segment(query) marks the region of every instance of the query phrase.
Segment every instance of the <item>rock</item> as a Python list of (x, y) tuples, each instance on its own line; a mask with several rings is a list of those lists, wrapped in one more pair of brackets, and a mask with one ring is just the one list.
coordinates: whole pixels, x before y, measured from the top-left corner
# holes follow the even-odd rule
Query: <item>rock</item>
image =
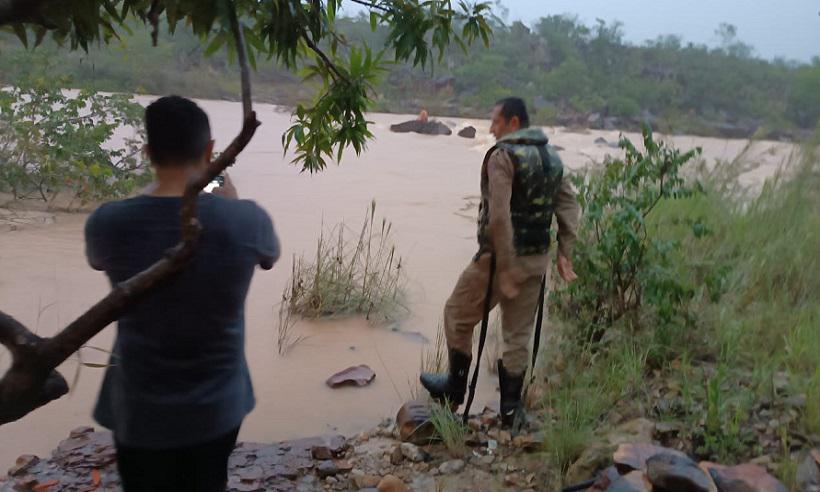
[(366, 365), (359, 365), (350, 367), (339, 372), (330, 377), (325, 383), (332, 388), (335, 388), (344, 385), (366, 386), (372, 382), (376, 376), (372, 369)]
[(69, 438), (76, 439), (80, 437), (94, 432), (94, 428), (90, 426), (80, 426), (70, 431)]
[(405, 442), (400, 445), (400, 448), (403, 456), (407, 459), (413, 462), (420, 462), (424, 461), (426, 454), (423, 450), (414, 444)]
[(465, 461), (458, 459), (447, 461), (441, 464), (438, 469), (442, 475), (446, 475), (458, 473), (462, 471), (465, 467)]
[(472, 139), (475, 138), (476, 134), (476, 129), (472, 126), (467, 126), (459, 131), (457, 135), (460, 137)]
[(662, 439), (668, 439), (677, 435), (680, 431), (680, 424), (674, 423), (657, 423), (655, 426), (655, 437)]
[(598, 475), (593, 484), (588, 490), (591, 492), (601, 492), (605, 490), (614, 482), (620, 478), (620, 475), (614, 466), (610, 466), (604, 470)]
[(360, 489), (369, 488), (374, 488), (378, 486), (382, 478), (374, 475), (360, 475), (358, 476), (353, 476), (352, 480), (355, 486)]
[(404, 458), (402, 450), (400, 446), (395, 446), (392, 451), (390, 457), (390, 463), (395, 466), (397, 466), (401, 464)]
[(521, 481), (521, 476), (517, 473), (511, 473), (504, 476), (504, 485), (508, 487), (513, 487), (518, 486)]
[(331, 460), (333, 457), (331, 450), (326, 446), (315, 446), (311, 448), (311, 455), (313, 459), (322, 461), (327, 460)]
[(497, 436), (498, 442), (502, 445), (509, 445), (512, 441), (512, 437), (510, 432), (505, 430), (501, 430), (498, 434), (498, 438)]
[(779, 371), (773, 375), (772, 379), (772, 383), (776, 391), (782, 391), (786, 390), (789, 386), (789, 374), (783, 371)]
[(495, 459), (495, 455), (486, 455), (481, 457), (477, 459), (477, 464), (482, 467), (490, 467), (493, 463)]
[(321, 478), (327, 478), (325, 477), (336, 475), (339, 471), (337, 467), (333, 461), (329, 460), (325, 460), (318, 463), (315, 468), (317, 475)]
[(609, 464), (613, 453), (621, 443), (651, 443), (655, 427), (654, 423), (644, 418), (639, 418), (620, 425), (607, 434), (602, 441), (594, 443), (582, 452), (580, 457), (571, 465), (567, 473), (567, 482), (572, 483), (580, 482), (590, 479), (596, 472)]
[(428, 402), (420, 400), (414, 400), (406, 403), (400, 408), (397, 414), (396, 421), (399, 431), (400, 439), (405, 442), (408, 442), (419, 445), (429, 443), (435, 434), (435, 429), (430, 420), (431, 413)]
[(798, 467), (796, 471), (796, 476), (797, 490), (801, 492), (820, 492), (820, 466), (813, 455), (808, 454)]
[(345, 474), (350, 473), (353, 469), (353, 464), (346, 460), (336, 460), (334, 463), (339, 473)]
[(600, 145), (608, 145), (608, 143), (606, 139), (602, 137), (599, 137), (594, 140), (594, 142), (595, 144)]
[(413, 132), (428, 135), (452, 135), (452, 130), (444, 124), (434, 120), (425, 122), (416, 120), (410, 120), (402, 123), (391, 125), (390, 130), (397, 133), (404, 133)]
[(701, 463), (701, 468), (705, 467), (716, 485), (719, 492), (786, 492), (785, 486), (776, 479), (767, 473), (765, 469), (759, 466), (748, 463), (729, 467), (717, 466), (713, 464), (705, 463)]
[(409, 492), (408, 488), (402, 480), (397, 477), (393, 475), (387, 475), (381, 479), (377, 486), (377, 492)]
[(543, 446), (545, 441), (544, 433), (542, 433), (519, 435), (513, 438), (513, 446), (514, 446), (528, 452), (532, 452), (540, 450)]
[(616, 467), (623, 474), (636, 470), (646, 471), (648, 460), (654, 456), (664, 454), (673, 455), (683, 460), (688, 460), (688, 458), (683, 452), (646, 443), (628, 443), (619, 445), (613, 456), (613, 461)]
[(32, 491), (37, 486), (38, 482), (37, 478), (31, 475), (26, 475), (15, 479), (14, 484), (14, 488), (11, 490), (18, 491)]
[(789, 397), (784, 400), (784, 403), (787, 407), (799, 409), (805, 407), (807, 400), (806, 394), (799, 394), (795, 395)]
[(34, 455), (26, 454), (18, 457), (15, 462), (15, 465), (11, 467), (8, 471), (8, 476), (15, 476), (22, 475), (33, 466), (39, 463), (40, 459)]
[(647, 477), (653, 486), (666, 492), (709, 492), (712, 485), (712, 482), (708, 475), (699, 468), (696, 463), (687, 457), (683, 457), (677, 454), (665, 453), (660, 453), (649, 458), (646, 462), (646, 471)]
[(652, 485), (642, 471), (636, 470), (620, 477), (611, 483), (609, 487), (605, 490), (608, 492), (650, 492), (652, 489)]

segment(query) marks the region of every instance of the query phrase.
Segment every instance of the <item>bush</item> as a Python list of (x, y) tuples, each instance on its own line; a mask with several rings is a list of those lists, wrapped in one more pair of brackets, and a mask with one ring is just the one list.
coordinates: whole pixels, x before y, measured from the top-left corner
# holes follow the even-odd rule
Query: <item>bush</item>
[(609, 105), (610, 113), (616, 116), (631, 118), (637, 116), (640, 112), (640, 106), (636, 101), (628, 97), (622, 96), (616, 96), (610, 100)]
[[(651, 215), (660, 202), (690, 196), (698, 190), (698, 186), (687, 186), (680, 174), (681, 167), (700, 153), (699, 149), (683, 153), (660, 142), (656, 142), (650, 129), (645, 127), (643, 133), (644, 152), (640, 152), (628, 139), (621, 139), (620, 146), (625, 152), (625, 158), (606, 161), (603, 169), (574, 179), (584, 216), (573, 258), (580, 279), (563, 293), (561, 301), (564, 313), (583, 324), (587, 341), (600, 339), (606, 328), (623, 319), (635, 328), (647, 321), (647, 315), (656, 326), (659, 340), (665, 345), (669, 345), (668, 330), (684, 322), (684, 303), (692, 291), (679, 277), (671, 259), (673, 251), (680, 247), (679, 241), (666, 239), (657, 234), (658, 227), (650, 221)], [(702, 224), (694, 223), (692, 231), (697, 234)]]
[[(740, 188), (736, 179), (749, 164), (741, 158), (733, 162), (718, 162), (713, 171), (695, 170), (703, 185), (681, 186), (686, 192), (662, 198), (649, 214), (622, 195), (631, 187), (622, 179), (624, 170), (639, 164), (628, 143), (621, 169), (608, 168), (582, 181), (580, 198), (585, 202), (576, 268), (580, 276), (576, 285), (556, 294), (560, 302), (555, 340), (540, 357), (553, 365), (547, 370), (550, 387), (543, 402), (549, 417), (545, 425), (547, 450), (564, 471), (595, 436), (626, 416), (642, 416), (679, 425), (675, 446), (702, 459), (732, 463), (770, 454), (782, 481), (793, 479), (794, 447), (811, 445), (792, 436), (808, 436), (820, 432), (820, 339), (819, 333), (820, 261), (816, 253), (820, 238), (820, 136), (790, 156), (784, 168), (755, 191)], [(641, 215), (642, 232), (636, 233), (637, 239), (649, 238), (651, 249), (662, 245), (663, 255), (648, 255), (651, 260), (638, 262), (647, 274), (639, 280), (661, 275), (674, 294), (681, 286), (686, 296), (666, 298), (676, 314), (668, 325), (647, 295), (618, 320), (596, 315), (595, 306), (605, 313), (617, 312), (619, 296), (607, 274), (617, 279), (622, 270), (610, 268), (608, 245), (620, 246), (629, 259), (636, 239), (618, 242), (626, 222), (614, 219)], [(769, 411), (777, 418), (775, 441), (760, 436), (755, 429)], [(686, 323), (685, 335), (672, 345), (659, 339), (659, 334), (680, 334), (679, 323)], [(805, 407), (787, 410), (782, 401), (791, 396), (805, 397)], [(638, 189), (655, 196), (659, 185), (658, 179), (646, 179)], [(606, 335), (589, 344), (590, 325)], [(657, 152), (647, 150), (642, 161), (667, 161), (651, 158)], [(670, 153), (671, 161), (689, 155)]]
[[(27, 75), (20, 78), (15, 85), (0, 92), (0, 185), (19, 199), (36, 197), (51, 205), (58, 196), (64, 194), (83, 203), (120, 197), (127, 194), (151, 177), (140, 150), (144, 135), (141, 124), (143, 109), (128, 95), (104, 95), (89, 91), (81, 91), (75, 96), (68, 96), (60, 89), (70, 82), (66, 79)], [(108, 147), (115, 132), (122, 127), (130, 128), (134, 133), (112, 148)]]

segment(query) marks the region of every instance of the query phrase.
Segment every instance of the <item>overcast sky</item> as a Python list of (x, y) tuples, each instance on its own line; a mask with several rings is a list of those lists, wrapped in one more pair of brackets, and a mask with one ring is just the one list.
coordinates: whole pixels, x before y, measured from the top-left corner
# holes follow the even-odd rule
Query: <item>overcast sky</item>
[[(753, 46), (757, 55), (770, 59), (778, 56), (803, 61), (810, 61), (813, 56), (820, 56), (820, 0), (533, 0), (501, 0), (502, 5), (509, 9), (508, 21), (520, 20), (529, 25), (539, 18), (547, 15), (568, 13), (576, 15), (587, 24), (593, 24), (598, 17), (608, 22), (618, 20), (624, 24), (625, 39), (636, 44), (664, 34), (678, 34), (687, 41), (714, 46), (720, 42), (714, 32), (720, 23), (726, 22), (737, 26), (738, 39)], [(355, 7), (348, 6), (345, 10), (356, 11)]]

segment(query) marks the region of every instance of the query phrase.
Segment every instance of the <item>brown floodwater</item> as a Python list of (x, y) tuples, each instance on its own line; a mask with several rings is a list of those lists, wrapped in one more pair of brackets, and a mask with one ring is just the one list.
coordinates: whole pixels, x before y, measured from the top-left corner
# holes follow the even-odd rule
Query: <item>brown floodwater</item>
[[(478, 139), (391, 133), (388, 125), (409, 119), (400, 115), (371, 114), (375, 139), (360, 157), (348, 151), (342, 163), (313, 176), (299, 171), (283, 153), (280, 136), (289, 125), (289, 114), (271, 105), (256, 106), (263, 126), (230, 173), (242, 197), (255, 200), (271, 214), (283, 245), (283, 257), (273, 270), (256, 272), (246, 305), (247, 354), (258, 404), (242, 425), (241, 440), (269, 441), (334, 431), (350, 435), (392, 416), (414, 392), (424, 343), (401, 332), (417, 332), (434, 341), (443, 305), (458, 275), (475, 251), (475, 219), (481, 160), (491, 141), (487, 122), (441, 118), (459, 128), (468, 122), (478, 127)], [(376, 215), (391, 221), (406, 276), (408, 315), (390, 327), (369, 325), (361, 318), (297, 324), (295, 334), (307, 337), (282, 357), (277, 352), (277, 310), (294, 255), (312, 254), (321, 227), (343, 221), (355, 229), (361, 225), (372, 199), (377, 203)], [(84, 214), (57, 214), (55, 224), (28, 225), (12, 231), (0, 222), (0, 308), (44, 336), (51, 335), (74, 319), (109, 290), (106, 278), (86, 265), (83, 248)], [(83, 367), (70, 394), (38, 410), (19, 421), (0, 427), (0, 470), (22, 453), (47, 454), (74, 426), (93, 424), (91, 415), (103, 370)], [(568, 168), (578, 170), (617, 150), (594, 142), (599, 136), (616, 143), (618, 131), (575, 132), (560, 128), (546, 128), (552, 142), (564, 148), (561, 154)], [(786, 144), (759, 141), (750, 148), (746, 158), (757, 163), (740, 180), (753, 185), (774, 172), (792, 148)], [(227, 143), (239, 128), (241, 105), (223, 101), (201, 101), (211, 119), (218, 147)], [(707, 161), (732, 159), (745, 149), (747, 141), (678, 136), (670, 138), (681, 148), (702, 146)], [(378, 376), (368, 387), (331, 389), (323, 383), (330, 374), (356, 364), (369, 364)], [(475, 408), (497, 397), (494, 375), (482, 371)], [(104, 350), (111, 346), (115, 328), (109, 327), (89, 343)], [(81, 352), (85, 362), (105, 362), (107, 354), (86, 348)], [(77, 359), (65, 362), (59, 369), (71, 383), (77, 370)], [(0, 371), (8, 365), (8, 354), (0, 354)]]

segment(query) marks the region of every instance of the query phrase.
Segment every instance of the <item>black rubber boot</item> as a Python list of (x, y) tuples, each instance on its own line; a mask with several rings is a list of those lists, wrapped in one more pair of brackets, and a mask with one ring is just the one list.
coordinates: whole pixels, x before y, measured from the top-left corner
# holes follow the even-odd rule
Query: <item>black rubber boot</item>
[(513, 375), (509, 374), (503, 364), (503, 360), (498, 359), (498, 370), (500, 393), (500, 408), (502, 427), (508, 427), (512, 426), (515, 416), (521, 405), (521, 398), (525, 374), (523, 372), (519, 375)]
[(448, 353), (449, 357), (449, 371), (447, 374), (425, 373), (420, 374), (420, 382), (433, 398), (442, 402), (446, 400), (453, 405), (462, 405), (467, 387), (468, 375), (471, 362), (471, 356), (462, 353), (454, 349), (450, 349)]

